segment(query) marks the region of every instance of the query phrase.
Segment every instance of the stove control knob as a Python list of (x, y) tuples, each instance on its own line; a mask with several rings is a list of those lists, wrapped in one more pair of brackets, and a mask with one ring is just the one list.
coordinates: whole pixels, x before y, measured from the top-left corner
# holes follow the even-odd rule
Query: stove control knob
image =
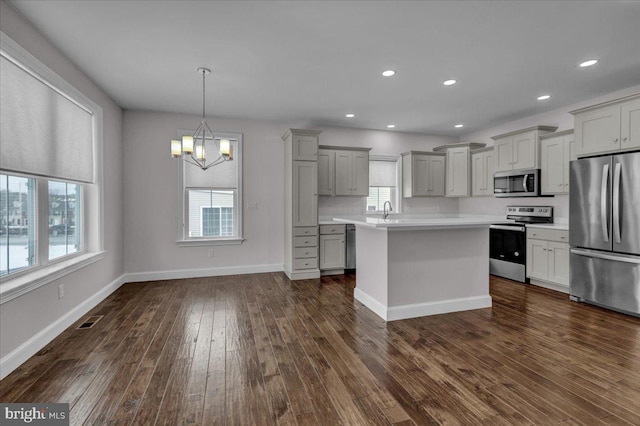
[(519, 257), (519, 252), (515, 251), (517, 252), (514, 252), (514, 256), (517, 257)]

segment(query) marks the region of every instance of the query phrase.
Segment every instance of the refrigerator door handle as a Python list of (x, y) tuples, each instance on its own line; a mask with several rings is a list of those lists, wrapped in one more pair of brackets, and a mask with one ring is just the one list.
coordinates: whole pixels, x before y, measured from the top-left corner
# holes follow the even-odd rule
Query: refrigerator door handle
[(602, 259), (606, 260), (615, 261), (634, 264), (640, 264), (640, 257), (629, 256), (623, 255), (614, 255), (588, 250), (571, 248), (569, 253), (582, 256)]
[(614, 241), (617, 243), (621, 243), (620, 220), (620, 187), (621, 167), (621, 163), (616, 163), (614, 169), (613, 194), (612, 198), (613, 208), (612, 218), (613, 224), (613, 231)]
[(608, 228), (607, 217), (607, 187), (609, 171), (609, 164), (605, 164), (603, 167), (601, 186), (601, 203), (600, 208), (601, 220), (601, 224), (604, 242), (609, 242)]

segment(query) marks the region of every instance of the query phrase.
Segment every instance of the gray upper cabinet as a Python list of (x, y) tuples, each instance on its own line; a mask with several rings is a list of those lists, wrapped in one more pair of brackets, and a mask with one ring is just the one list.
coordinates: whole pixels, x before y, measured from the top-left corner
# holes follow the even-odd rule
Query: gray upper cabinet
[(369, 148), (364, 148), (360, 149), (336, 147), (325, 147), (320, 148), (318, 154), (318, 191), (319, 195), (353, 196), (368, 196), (369, 192)]
[(335, 195), (335, 150), (319, 149), (318, 152), (318, 195)]
[(569, 191), (569, 162), (575, 159), (575, 151), (573, 130), (565, 131), (547, 134), (540, 137), (541, 173), (541, 194), (546, 195), (567, 194)]
[(318, 152), (318, 139), (317, 135), (308, 134), (304, 134), (302, 130), (298, 133), (293, 135), (293, 161), (316, 161)]
[(536, 126), (534, 127), (491, 137), (494, 141), (494, 156), (495, 172), (514, 170), (540, 168), (538, 136), (555, 131), (558, 127), (546, 126)]
[(403, 197), (445, 196), (445, 154), (441, 153), (414, 151), (402, 153), (402, 175)]
[(640, 148), (640, 94), (618, 100), (597, 105), (570, 112), (575, 115), (575, 139), (576, 155), (581, 156), (593, 154), (606, 153)]
[(449, 144), (433, 148), (435, 152), (446, 152), (446, 182), (445, 197), (467, 197), (471, 195), (471, 150), (485, 147), (485, 143), (467, 142), (461, 143)]
[(493, 146), (472, 152), (471, 158), (472, 164), (472, 196), (493, 196), (494, 151)]

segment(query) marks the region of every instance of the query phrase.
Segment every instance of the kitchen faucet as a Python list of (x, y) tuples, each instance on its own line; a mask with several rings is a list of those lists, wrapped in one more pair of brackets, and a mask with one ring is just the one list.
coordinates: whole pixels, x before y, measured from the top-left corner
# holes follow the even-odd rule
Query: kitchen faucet
[[(391, 211), (393, 210), (390, 201), (385, 201), (385, 202), (383, 206), (383, 218), (386, 219)], [(387, 210), (387, 206), (388, 204), (388, 208)]]

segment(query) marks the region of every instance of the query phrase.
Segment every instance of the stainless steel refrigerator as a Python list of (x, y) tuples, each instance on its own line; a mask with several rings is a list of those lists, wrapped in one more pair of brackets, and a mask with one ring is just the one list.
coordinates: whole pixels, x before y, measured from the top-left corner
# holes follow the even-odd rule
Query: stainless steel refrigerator
[(570, 293), (573, 300), (583, 301), (640, 316), (640, 152), (632, 152), (581, 159), (571, 162), (570, 173)]

